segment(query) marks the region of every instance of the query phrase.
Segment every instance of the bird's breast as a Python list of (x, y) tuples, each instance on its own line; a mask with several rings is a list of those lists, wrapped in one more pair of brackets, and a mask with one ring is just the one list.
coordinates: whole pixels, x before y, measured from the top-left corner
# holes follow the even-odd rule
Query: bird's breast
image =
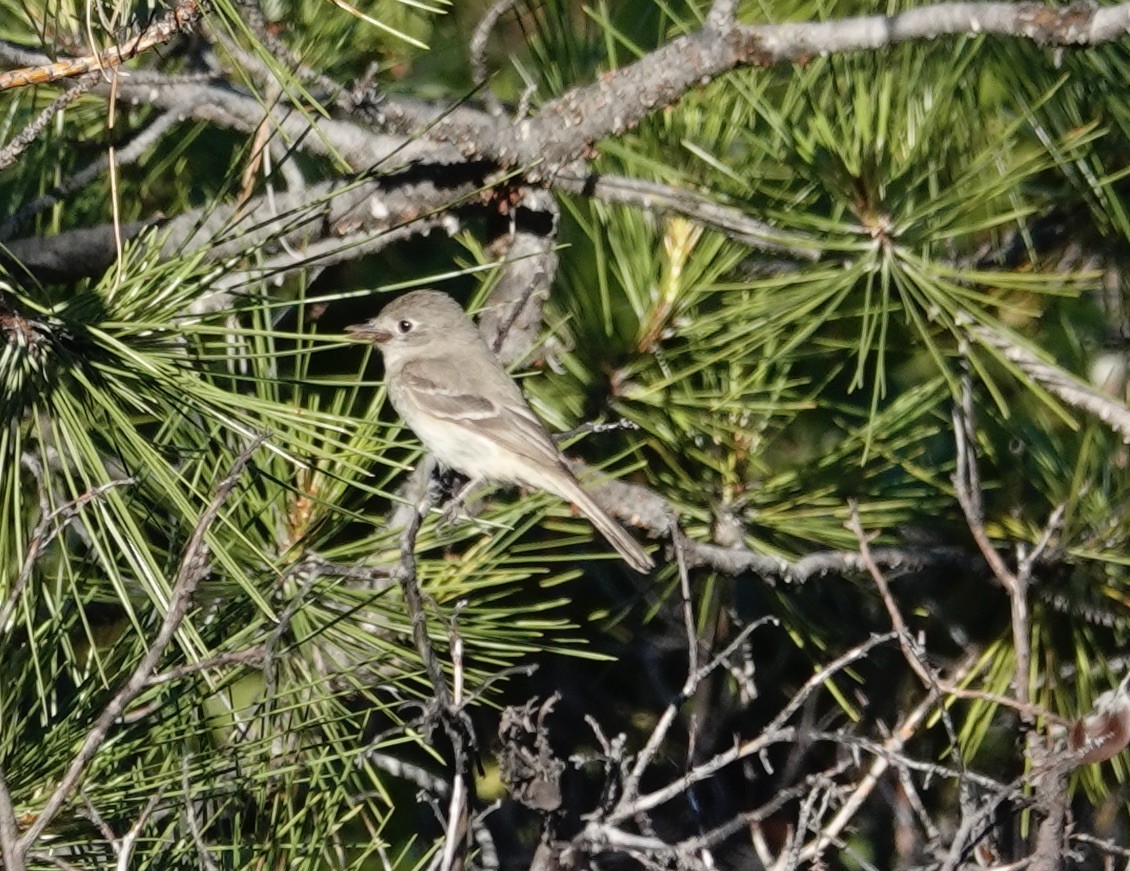
[(486, 478), (502, 482), (516, 480), (513, 469), (514, 462), (512, 453), (487, 434), (476, 428), (474, 418), (464, 421), (457, 421), (447, 417), (438, 417), (422, 410), (405, 390), (392, 381), (389, 385), (389, 397), (400, 416), (428, 450), (445, 466), (456, 470), (472, 478)]

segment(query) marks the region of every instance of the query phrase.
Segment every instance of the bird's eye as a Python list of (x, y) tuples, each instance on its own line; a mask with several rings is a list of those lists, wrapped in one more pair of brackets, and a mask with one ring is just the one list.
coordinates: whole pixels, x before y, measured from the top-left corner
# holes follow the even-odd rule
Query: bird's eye
[(397, 327), (400, 333), (405, 334), (411, 331), (414, 325), (412, 321), (405, 319), (406, 320), (401, 320), (397, 323)]

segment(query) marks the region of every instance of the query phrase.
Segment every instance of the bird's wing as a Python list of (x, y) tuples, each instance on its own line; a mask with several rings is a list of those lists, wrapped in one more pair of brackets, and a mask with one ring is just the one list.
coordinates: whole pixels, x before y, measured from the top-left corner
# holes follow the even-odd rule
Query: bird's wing
[(544, 424), (529, 407), (516, 383), (499, 368), (497, 374), (506, 381), (492, 377), (496, 372), (477, 372), (472, 376), (461, 368), (448, 361), (430, 360), (404, 364), (399, 373), (400, 386), (410, 393), (419, 407), (431, 416), (478, 431), (493, 438), (505, 448), (540, 464), (565, 471), (559, 450)]

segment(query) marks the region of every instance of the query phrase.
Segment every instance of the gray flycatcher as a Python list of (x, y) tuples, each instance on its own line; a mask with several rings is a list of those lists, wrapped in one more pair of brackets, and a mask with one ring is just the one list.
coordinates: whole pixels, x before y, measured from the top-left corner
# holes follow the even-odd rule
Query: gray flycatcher
[(454, 468), (475, 481), (484, 479), (502, 483), (522, 484), (549, 492), (575, 504), (633, 569), (643, 573), (653, 569), (654, 562), (641, 546), (581, 488), (542, 421), (532, 412), (516, 382), (507, 373), (462, 307), (448, 295), (432, 290), (417, 290), (393, 300), (371, 321), (346, 328), (356, 339), (374, 342), (383, 353), (389, 398), (407, 425), (444, 466)]

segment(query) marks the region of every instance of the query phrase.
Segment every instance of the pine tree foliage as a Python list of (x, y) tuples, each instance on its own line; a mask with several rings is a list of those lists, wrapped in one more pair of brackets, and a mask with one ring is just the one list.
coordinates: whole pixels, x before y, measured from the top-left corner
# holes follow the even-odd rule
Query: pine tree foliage
[[(452, 760), (469, 751), (476, 787), (463, 831), (471, 867), (529, 866), (538, 844), (569, 844), (578, 868), (593, 857), (663, 868), (762, 863), (943, 867), (950, 841), (1044, 862), (1039, 741), (1055, 742), (1127, 675), (1130, 501), (1126, 290), (1129, 41), (1067, 48), (979, 33), (727, 70), (578, 154), (589, 181), (570, 188), (526, 165), (485, 168), (489, 143), (460, 142), (468, 163), (418, 158), (465, 109), (527, 118), (708, 25), (706, 2), (519, 3), (293, 0), (136, 5), (107, 0), (0, 1), (0, 60), (6, 69), (107, 52), (177, 8), (193, 7), (200, 21), (123, 65), (70, 80), (80, 90), (1, 172), (0, 350), (0, 851), (26, 851), (16, 868), (450, 868)], [(524, 261), (547, 288), (544, 311), (515, 375), (594, 489), (619, 479), (636, 501), (619, 513), (650, 545), (661, 567), (646, 579), (628, 572), (570, 507), (546, 495), (494, 489), (472, 497), (463, 522), (428, 510), (406, 558), (405, 531), (428, 492), (429, 460), (387, 402), (378, 356), (341, 333), (405, 289), (434, 285), (486, 313)], [(570, 777), (558, 815), (521, 807), (496, 730), (500, 707), (562, 694), (546, 724)], [(1059, 771), (1079, 831), (1108, 846), (1126, 838), (1126, 753)], [(174, 609), (181, 583), (200, 575), (184, 619), (32, 844), (21, 846)], [(0, 143), (11, 144), (64, 90), (39, 79), (0, 92)], [(832, 21), (873, 11), (857, 3), (739, 4), (743, 24)], [(355, 212), (327, 214), (370, 184), (420, 201), (376, 230)], [(83, 228), (111, 228), (107, 260), (67, 251), (55, 267), (19, 254)], [(499, 257), (537, 186), (552, 194), (538, 254)], [(480, 745), (460, 748), (418, 634), (422, 627)], [(369, 165), (327, 129), (340, 120), (402, 144)], [(765, 227), (764, 246), (699, 207), (664, 207), (654, 190), (675, 191)], [(484, 84), (470, 74), (471, 31), (489, 8), (498, 11)], [(619, 821), (617, 805), (690, 773), (670, 800)], [(651, 185), (648, 207), (600, 193), (614, 180)], [(708, 772), (710, 761), (772, 735), (783, 710), (793, 731)], [(864, 792), (871, 759), (896, 759), (877, 793)], [(1075, 839), (1069, 861), (1097, 864), (1101, 849)], [(225, 96), (251, 97), (261, 115), (241, 118)], [(424, 594), (418, 614), (404, 598), (405, 572)], [(185, 97), (138, 98), (147, 82)], [(435, 128), (410, 129), (424, 106)], [(633, 823), (631, 843), (607, 835)]]

